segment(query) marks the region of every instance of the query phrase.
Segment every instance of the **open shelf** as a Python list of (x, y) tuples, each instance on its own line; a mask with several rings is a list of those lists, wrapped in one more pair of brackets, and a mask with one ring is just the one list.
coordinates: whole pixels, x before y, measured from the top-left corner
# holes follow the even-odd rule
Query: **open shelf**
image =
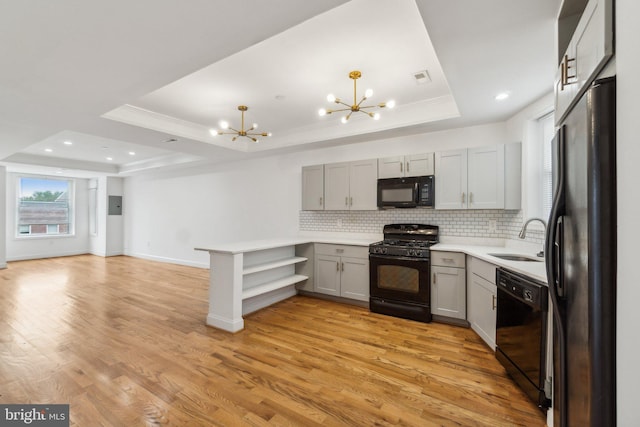
[(284, 278), (269, 282), (247, 289), (243, 290), (242, 295), (243, 300), (267, 293), (276, 290), (295, 284), (308, 279), (308, 277), (303, 275), (293, 275)]
[(260, 272), (269, 270), (284, 266), (291, 265), (307, 261), (307, 258), (301, 257), (293, 257), (289, 258), (249, 267), (243, 269), (243, 275), (247, 275)]

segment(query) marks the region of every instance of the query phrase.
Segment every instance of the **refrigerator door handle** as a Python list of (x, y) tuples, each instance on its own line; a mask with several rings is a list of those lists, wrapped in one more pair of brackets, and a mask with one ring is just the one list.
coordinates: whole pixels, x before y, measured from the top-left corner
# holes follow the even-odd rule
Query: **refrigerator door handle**
[(565, 213), (565, 181), (564, 148), (564, 138), (565, 126), (561, 126), (556, 136), (558, 161), (557, 159), (557, 180), (554, 198), (549, 220), (545, 242), (545, 251), (547, 255), (546, 269), (549, 289), (551, 293), (553, 303), (557, 305), (558, 301), (563, 295), (563, 289), (561, 269), (562, 243), (562, 217)]
[(555, 287), (557, 294), (558, 298), (563, 298), (565, 296), (564, 289), (562, 253), (563, 241), (563, 228), (564, 224), (563, 221), (563, 217), (559, 217), (556, 225), (557, 229), (555, 238), (553, 243), (555, 254), (554, 252), (555, 272), (556, 276), (555, 281)]

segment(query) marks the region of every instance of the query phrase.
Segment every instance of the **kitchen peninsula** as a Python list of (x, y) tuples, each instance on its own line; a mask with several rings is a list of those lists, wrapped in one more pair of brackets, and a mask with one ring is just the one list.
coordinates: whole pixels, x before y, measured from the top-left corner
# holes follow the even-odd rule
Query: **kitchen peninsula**
[(241, 242), (194, 248), (196, 250), (209, 252), (210, 258), (209, 310), (206, 324), (231, 332), (237, 332), (244, 328), (243, 316), (290, 297), (297, 293), (295, 285), (308, 280), (313, 268), (307, 268), (308, 257), (300, 256), (305, 254), (314, 243), (324, 243), (365, 247), (378, 240), (380, 236), (369, 236), (361, 238), (325, 237), (299, 237)]
[[(295, 295), (298, 291), (295, 286), (313, 280), (314, 268), (313, 269), (314, 244), (318, 243), (363, 248), (381, 239), (380, 235), (363, 234), (333, 235), (319, 235), (299, 236), (285, 238), (239, 242), (198, 247), (194, 250), (209, 252), (210, 259), (209, 310), (206, 321), (207, 325), (231, 332), (238, 332), (244, 328), (243, 316)], [(500, 253), (530, 255), (535, 252), (519, 246), (511, 246), (509, 241), (498, 241), (493, 245), (485, 245), (458, 243), (448, 243), (446, 237), (444, 242), (433, 246), (432, 250), (459, 252), (481, 259), (486, 262), (524, 274), (539, 280), (545, 280), (544, 262), (525, 262), (504, 260), (491, 255)], [(313, 291), (313, 287), (305, 289)]]

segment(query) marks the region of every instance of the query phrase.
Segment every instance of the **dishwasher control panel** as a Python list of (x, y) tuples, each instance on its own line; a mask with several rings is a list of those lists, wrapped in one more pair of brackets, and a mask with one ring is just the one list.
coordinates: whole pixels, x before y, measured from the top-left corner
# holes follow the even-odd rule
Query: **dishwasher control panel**
[(547, 309), (547, 288), (542, 284), (528, 277), (502, 269), (498, 269), (496, 274), (498, 286), (504, 290), (527, 304), (543, 310)]

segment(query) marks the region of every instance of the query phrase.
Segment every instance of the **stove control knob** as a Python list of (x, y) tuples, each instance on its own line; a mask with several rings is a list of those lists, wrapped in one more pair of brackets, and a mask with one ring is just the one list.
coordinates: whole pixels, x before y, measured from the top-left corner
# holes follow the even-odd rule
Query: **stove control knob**
[(382, 254), (387, 254), (388, 250), (388, 248), (382, 248)]

